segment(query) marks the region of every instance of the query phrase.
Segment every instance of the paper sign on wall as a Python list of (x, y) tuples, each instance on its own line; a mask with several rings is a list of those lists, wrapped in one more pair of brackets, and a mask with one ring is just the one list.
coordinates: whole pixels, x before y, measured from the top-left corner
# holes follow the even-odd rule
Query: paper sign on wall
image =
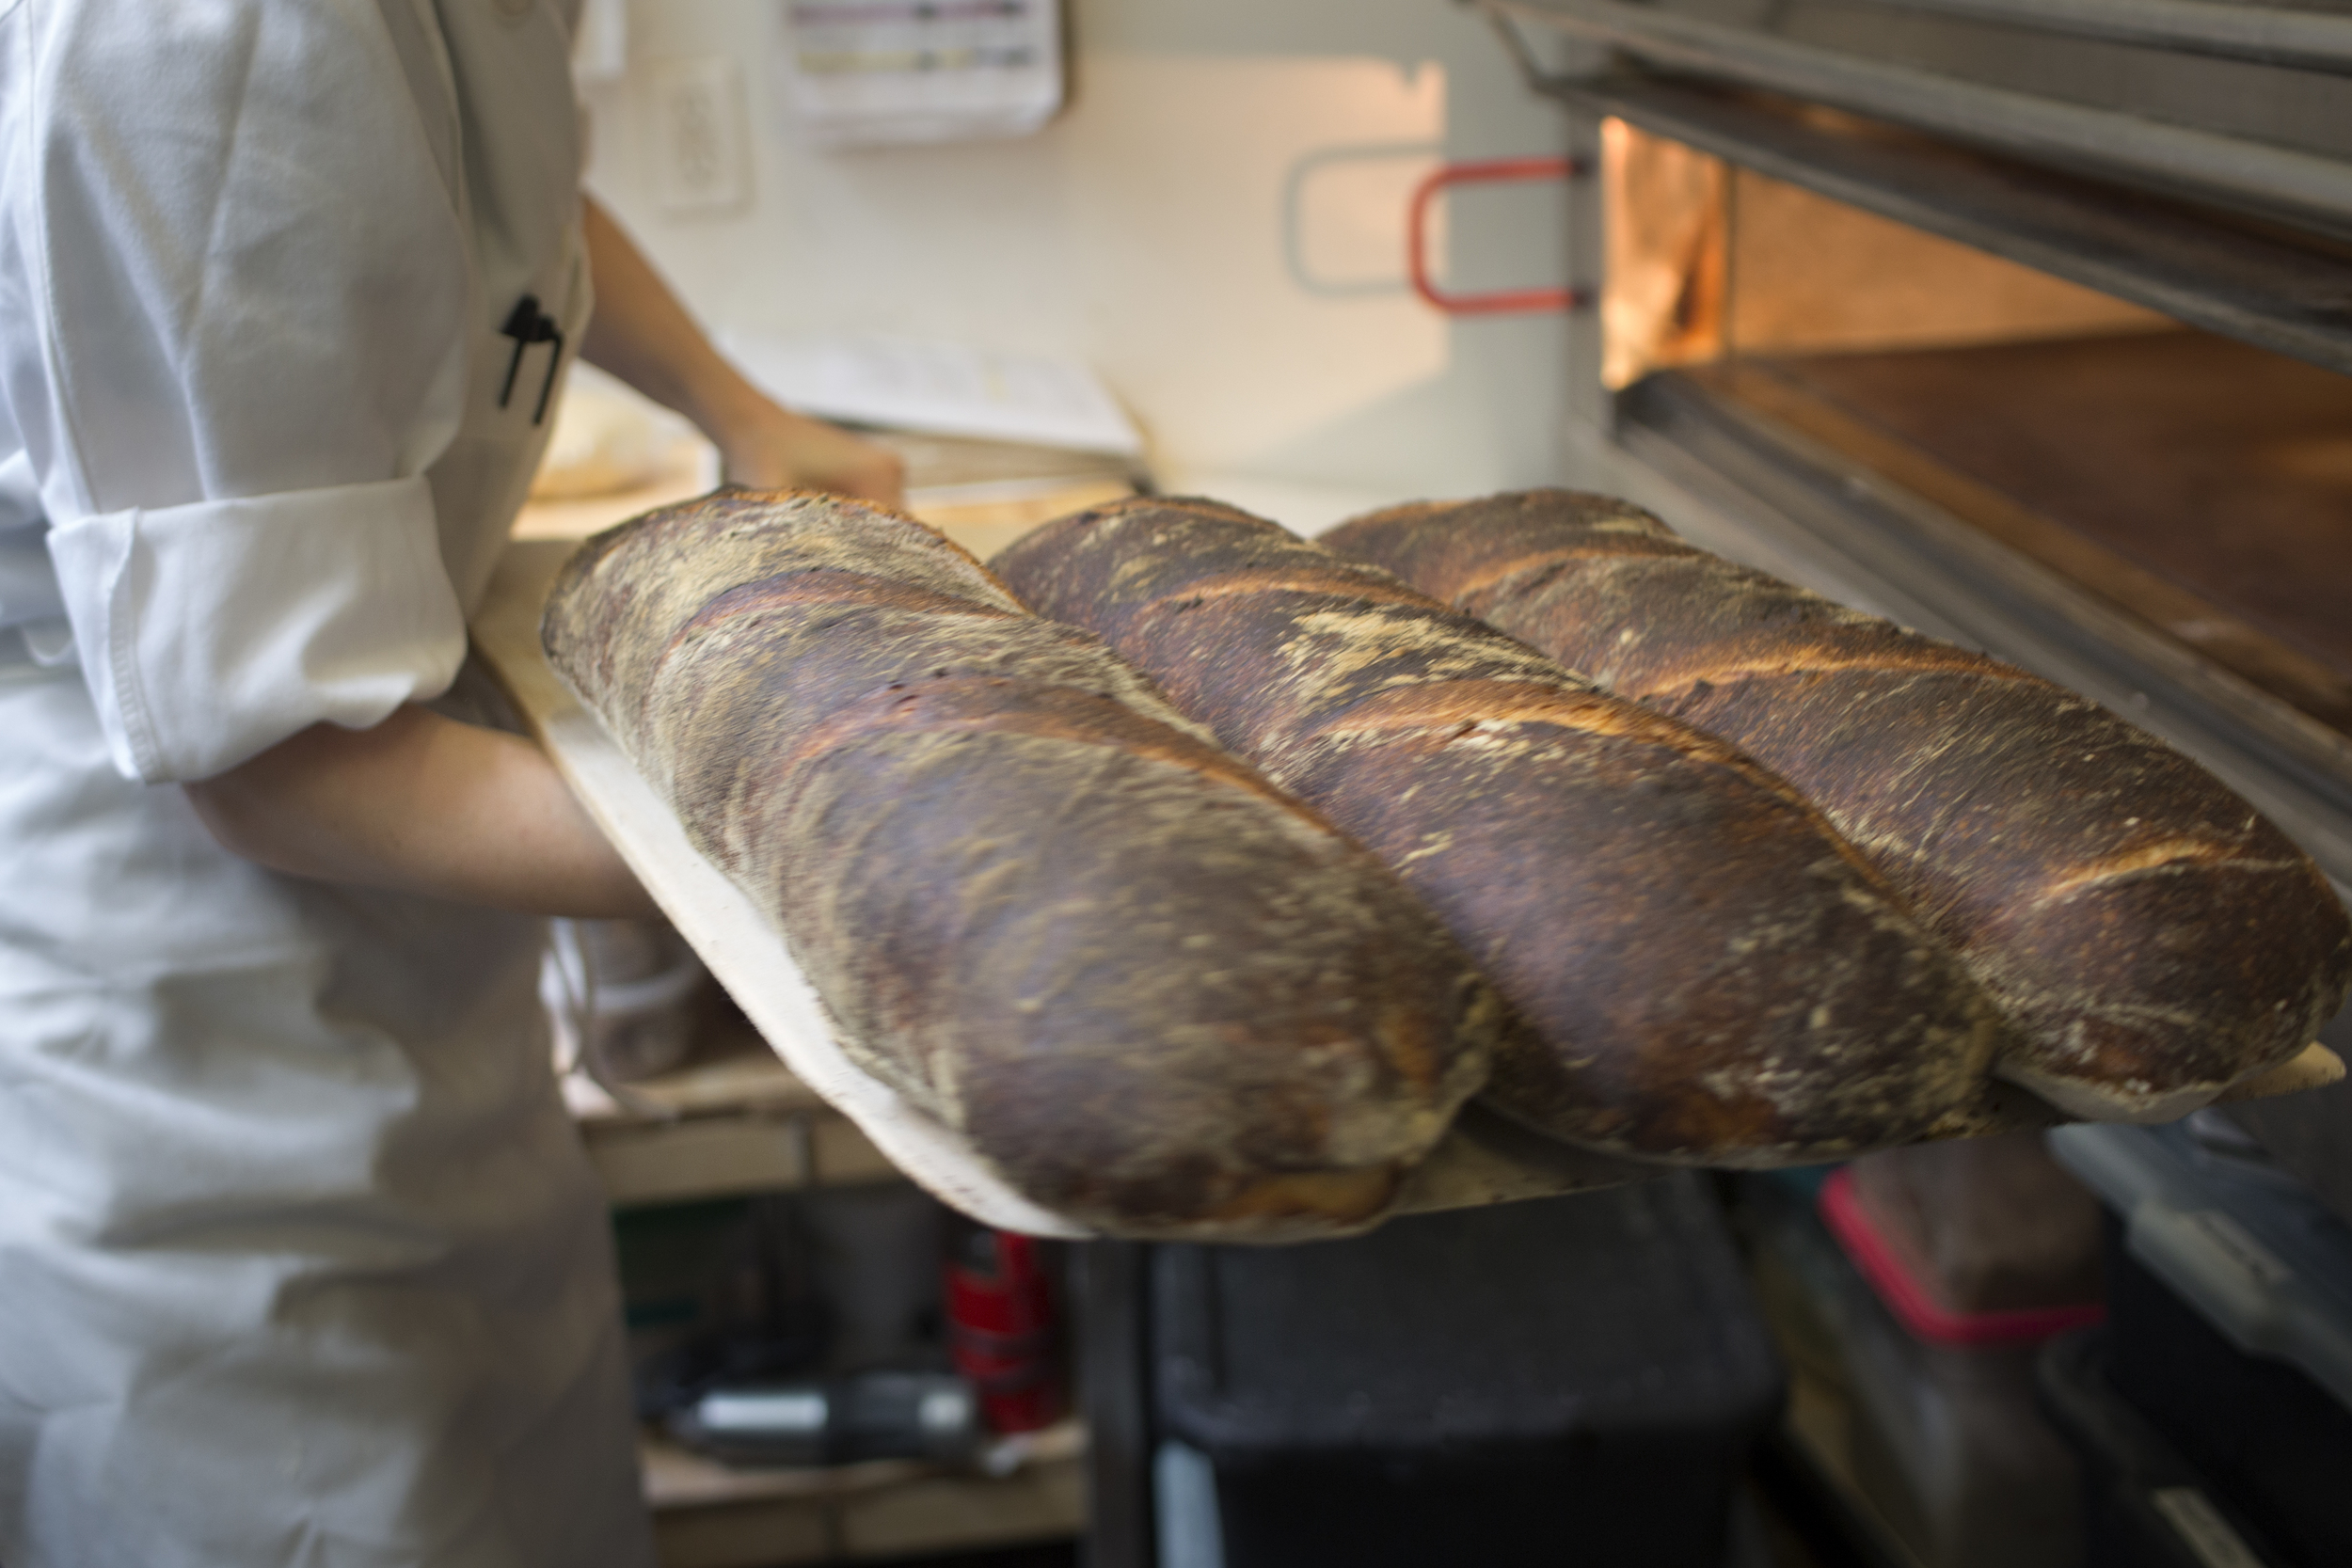
[(1038, 130), (1058, 110), (1065, 91), (1058, 0), (784, 0), (786, 84), (794, 110), (821, 144), (837, 147), (1015, 136)]

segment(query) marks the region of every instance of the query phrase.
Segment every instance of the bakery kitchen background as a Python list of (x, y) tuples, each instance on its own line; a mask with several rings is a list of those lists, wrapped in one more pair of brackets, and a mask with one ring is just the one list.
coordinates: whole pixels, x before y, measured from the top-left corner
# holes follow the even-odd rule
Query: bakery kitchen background
[[(823, 1563), (2036, 1567), (2352, 1563), (2352, 1090), (2343, 1081), (2352, 813), (2352, 332), (2342, 284), (2352, 237), (2352, 6), (2180, 0), (590, 0), (576, 64), (594, 131), (587, 180), (754, 380), (897, 447), (918, 524), (831, 499), (712, 499), (710, 453), (617, 385), (580, 372), (476, 640), (672, 922), (560, 927), (545, 974), (567, 1098), (613, 1202), (648, 1489), (664, 1565)], [(586, 557), (575, 540), (649, 514)]]

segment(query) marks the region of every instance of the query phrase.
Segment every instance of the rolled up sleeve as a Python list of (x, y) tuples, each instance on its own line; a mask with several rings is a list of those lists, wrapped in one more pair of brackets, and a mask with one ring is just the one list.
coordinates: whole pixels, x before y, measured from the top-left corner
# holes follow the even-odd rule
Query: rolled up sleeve
[(320, 721), (362, 728), (446, 689), (465, 656), (464, 618), (440, 549), (428, 471), (459, 428), (473, 314), (444, 65), (415, 9), (360, 0), (156, 5), (153, 0), (80, 0), (37, 11), (28, 106), (19, 120), (8, 230), (38, 309), (6, 367), (11, 403), (39, 479), (58, 598), (117, 768), (149, 784), (208, 778)]
[(91, 515), (52, 530), (49, 541), (77, 648), (117, 768), (146, 783), (205, 778), (232, 767), (313, 722), (370, 728), (405, 702), (439, 694), (454, 677), (467, 647), (464, 618), (439, 555), (432, 496), (423, 478)]

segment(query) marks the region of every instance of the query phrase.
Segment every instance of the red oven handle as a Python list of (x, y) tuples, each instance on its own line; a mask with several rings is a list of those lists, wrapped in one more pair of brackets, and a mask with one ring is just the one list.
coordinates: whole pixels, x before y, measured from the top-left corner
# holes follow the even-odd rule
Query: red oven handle
[(1565, 310), (1584, 308), (1591, 303), (1591, 291), (1573, 287), (1543, 287), (1459, 294), (1445, 293), (1431, 278), (1427, 263), (1427, 223), (1429, 211), (1445, 189), (1454, 185), (1579, 178), (1590, 171), (1583, 160), (1562, 156), (1528, 156), (1445, 164), (1422, 180), (1410, 197), (1407, 223), (1407, 273), (1412, 289), (1432, 307), (1450, 315), (1478, 315)]

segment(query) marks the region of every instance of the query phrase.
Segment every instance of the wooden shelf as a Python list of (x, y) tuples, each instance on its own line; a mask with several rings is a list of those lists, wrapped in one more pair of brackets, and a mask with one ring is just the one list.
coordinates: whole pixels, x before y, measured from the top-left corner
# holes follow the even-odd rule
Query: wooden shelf
[(819, 1469), (735, 1469), (694, 1455), (661, 1437), (647, 1435), (640, 1449), (661, 1568), (784, 1568), (790, 1564), (850, 1561), (1067, 1538), (1080, 1533), (1085, 1514), (1084, 1432), (1074, 1420), (1043, 1432), (1000, 1442), (989, 1455), (1001, 1474), (896, 1460)]
[(645, 1107), (632, 1110), (579, 1078), (567, 1079), (565, 1088), (590, 1158), (612, 1205), (626, 1207), (900, 1180), (900, 1172), (847, 1117), (831, 1109), (753, 1035), (743, 1031), (683, 1069), (628, 1085)]
[[(779, 1568), (981, 1548), (1073, 1537), (1084, 1528), (1084, 1433), (1076, 1421), (1067, 1420), (1043, 1432), (994, 1443), (977, 1470), (904, 1460), (811, 1469), (735, 1468), (703, 1458), (650, 1433), (640, 1442), (643, 1475), (661, 1568)], [(703, 1058), (677, 1071), (628, 1085), (647, 1107), (634, 1110), (575, 1078), (565, 1087), (592, 1163), (616, 1208), (903, 1179), (848, 1118), (831, 1110), (752, 1034), (743, 1034), (706, 1046)]]

